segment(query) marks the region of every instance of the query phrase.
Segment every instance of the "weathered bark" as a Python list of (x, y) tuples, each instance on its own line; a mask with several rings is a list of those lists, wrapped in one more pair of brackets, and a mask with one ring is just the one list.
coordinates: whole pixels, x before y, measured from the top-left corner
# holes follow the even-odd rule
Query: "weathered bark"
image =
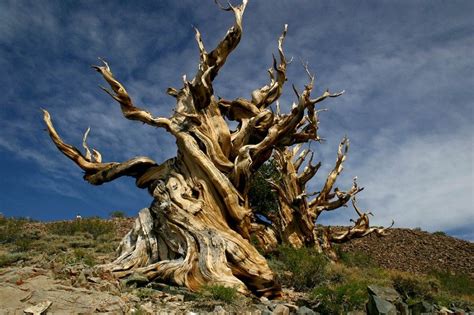
[[(274, 159), (281, 177), (278, 182), (268, 181), (277, 193), (279, 206), (277, 214), (272, 214), (270, 218), (272, 222), (271, 228), (267, 227), (265, 235), (269, 234), (278, 235), (278, 239), (270, 244), (268, 241), (261, 247), (270, 252), (278, 243), (285, 243), (297, 248), (304, 246), (313, 247), (320, 252), (324, 252), (332, 261), (337, 261), (338, 258), (332, 246), (333, 243), (342, 243), (374, 233), (379, 236), (385, 235), (387, 228), (370, 227), (368, 215), (372, 212), (364, 213), (357, 207), (355, 195), (364, 189), (358, 186), (355, 177), (352, 186), (348, 191), (342, 191), (337, 188), (332, 188), (343, 169), (343, 165), (349, 146), (349, 140), (345, 137), (339, 145), (338, 153), (335, 166), (329, 174), (321, 191), (310, 194), (306, 193), (306, 185), (309, 180), (314, 177), (321, 165), (321, 161), (315, 165), (312, 164), (313, 154), (310, 150), (304, 150), (299, 154), (300, 146), (295, 146), (292, 150), (284, 149), (274, 150)], [(358, 217), (352, 226), (343, 231), (332, 231), (330, 227), (319, 229), (315, 227), (315, 223), (322, 212), (335, 210), (346, 205), (351, 200)], [(309, 160), (303, 171), (299, 171), (309, 154)], [(307, 198), (313, 195), (317, 195), (310, 202)], [(273, 229), (273, 233), (268, 233), (269, 229)]]
[[(147, 188), (154, 199), (150, 207), (141, 211), (132, 230), (126, 235), (120, 245), (118, 258), (106, 266), (120, 278), (135, 272), (141, 272), (151, 280), (157, 280), (184, 286), (196, 291), (204, 284), (219, 284), (236, 287), (241, 292), (274, 297), (280, 295), (280, 289), (265, 259), (250, 242), (251, 236), (256, 236), (264, 249), (270, 249), (280, 242), (286, 242), (296, 247), (313, 246), (321, 250), (334, 242), (340, 242), (369, 233), (368, 216), (361, 214), (356, 226), (341, 234), (330, 234), (328, 230), (321, 237), (315, 228), (315, 221), (321, 212), (332, 210), (343, 205), (361, 190), (356, 184), (347, 192), (332, 189), (337, 176), (341, 171), (348, 145), (346, 138), (340, 144), (336, 166), (329, 176), (322, 190), (314, 200), (308, 202), (305, 185), (315, 174), (320, 164), (312, 165), (311, 160), (302, 173), (297, 174), (308, 152), (304, 152), (294, 159), (299, 148), (288, 149), (291, 145), (320, 140), (317, 131), (319, 122), (316, 104), (329, 97), (337, 97), (343, 93), (332, 94), (326, 91), (322, 96), (312, 99), (313, 78), (306, 67), (310, 80), (301, 94), (295, 90), (298, 100), (288, 115), (280, 113), (278, 101), (285, 83), (287, 62), (282, 48), (287, 30), (286, 24), (278, 42), (279, 60), (273, 59), (269, 83), (251, 93), (251, 99), (239, 98), (235, 100), (216, 99), (212, 84), (229, 55), (237, 46), (242, 35), (242, 18), (247, 2), (243, 0), (242, 5), (223, 8), (234, 13), (235, 22), (213, 51), (207, 53), (199, 32), (196, 28), (196, 39), (200, 54), (200, 62), (195, 77), (190, 81), (183, 77), (183, 88), (169, 88), (167, 93), (176, 99), (174, 114), (170, 118), (154, 117), (147, 111), (135, 106), (124, 86), (116, 79), (107, 63), (95, 67), (112, 89), (102, 88), (119, 104), (125, 118), (138, 121), (154, 127), (163, 128), (176, 138), (177, 156), (160, 164), (146, 157), (137, 157), (125, 162), (103, 162), (99, 152), (88, 148), (86, 141), (88, 129), (83, 140), (84, 154), (61, 139), (55, 129), (48, 112), (44, 110), (44, 119), (51, 138), (59, 150), (85, 171), (84, 179), (92, 184), (99, 185), (122, 176), (135, 177), (138, 188)], [(278, 192), (280, 207), (279, 216), (267, 225), (262, 224), (248, 204), (249, 178), (273, 153), (284, 179), (279, 183), (272, 183)], [(226, 119), (238, 121), (239, 125), (233, 132), (229, 128)], [(268, 108), (276, 101), (277, 113)], [(381, 235), (384, 229), (372, 230)]]

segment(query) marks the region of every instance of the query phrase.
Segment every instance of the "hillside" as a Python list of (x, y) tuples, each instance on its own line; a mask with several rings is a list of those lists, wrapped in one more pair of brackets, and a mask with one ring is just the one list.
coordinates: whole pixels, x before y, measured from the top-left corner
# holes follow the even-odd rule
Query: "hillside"
[(380, 238), (374, 235), (370, 235), (364, 238), (354, 240), (342, 246), (342, 251), (352, 253), (360, 252), (368, 255), (373, 263), (381, 267), (394, 269), (416, 273), (428, 273), (432, 271), (448, 271), (468, 275), (474, 280), (474, 243), (454, 238), (439, 232), (434, 234), (416, 229), (409, 229), (395, 228), (390, 230), (387, 236)]
[(384, 239), (370, 236), (339, 247), (338, 251), (341, 256), (341, 264), (335, 265), (329, 264), (325, 258), (308, 249), (296, 250), (284, 247), (266, 258), (284, 288), (282, 300), (276, 301), (240, 296), (232, 289), (212, 285), (197, 292), (157, 283), (149, 284), (138, 274), (120, 282), (96, 266), (112, 261), (114, 250), (122, 236), (131, 228), (134, 220), (129, 218), (106, 220), (96, 218), (46, 223), (0, 218), (0, 314), (21, 314), (29, 307), (41, 305), (48, 308), (48, 314), (63, 313), (74, 314), (79, 313), (150, 314), (162, 311), (180, 313), (196, 312), (268, 314), (290, 313), (315, 314), (311, 309), (323, 314), (345, 313), (350, 310), (364, 310), (368, 299), (367, 286), (375, 285), (397, 289), (406, 306), (411, 308), (426, 304), (434, 310), (461, 307), (466, 310), (474, 310), (474, 265), (470, 258), (474, 257), (474, 244), (447, 236), (408, 229), (393, 229)]

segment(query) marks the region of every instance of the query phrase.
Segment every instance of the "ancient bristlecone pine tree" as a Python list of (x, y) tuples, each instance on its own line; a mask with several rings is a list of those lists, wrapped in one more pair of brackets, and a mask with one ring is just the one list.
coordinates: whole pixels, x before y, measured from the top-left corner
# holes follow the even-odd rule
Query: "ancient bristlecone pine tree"
[[(139, 271), (150, 279), (184, 286), (196, 291), (202, 284), (218, 284), (235, 287), (241, 292), (273, 297), (280, 295), (280, 289), (265, 259), (249, 240), (258, 240), (258, 247), (269, 250), (282, 242), (296, 247), (311, 246), (332, 256), (331, 243), (339, 243), (371, 233), (383, 234), (384, 228), (369, 228), (368, 215), (359, 211), (355, 204), (354, 196), (362, 190), (356, 183), (346, 192), (333, 187), (342, 167), (349, 145), (346, 137), (340, 142), (336, 163), (320, 192), (311, 195), (306, 192), (305, 185), (316, 173), (320, 164), (312, 165), (311, 160), (299, 171), (310, 151), (299, 152), (300, 144), (320, 140), (317, 133), (319, 120), (316, 105), (327, 98), (339, 96), (343, 93), (332, 94), (327, 91), (317, 98), (311, 98), (313, 79), (308, 70), (309, 82), (301, 92), (294, 88), (297, 100), (288, 114), (281, 114), (278, 103), (285, 82), (287, 62), (282, 48), (286, 33), (286, 26), (278, 41), (279, 58), (274, 58), (268, 84), (252, 92), (250, 99), (238, 98), (232, 101), (214, 96), (213, 82), (231, 52), (237, 47), (242, 35), (242, 18), (247, 2), (243, 0), (242, 5), (220, 8), (234, 13), (235, 23), (214, 50), (207, 52), (196, 28), (196, 38), (200, 53), (200, 61), (196, 75), (192, 80), (183, 79), (183, 86), (179, 89), (169, 88), (166, 92), (177, 100), (172, 118), (154, 117), (148, 112), (135, 106), (125, 88), (113, 75), (107, 62), (94, 67), (110, 85), (111, 91), (103, 89), (120, 104), (123, 114), (126, 118), (164, 129), (176, 138), (177, 156), (160, 164), (147, 157), (136, 157), (124, 162), (103, 162), (98, 150), (90, 150), (86, 143), (87, 131), (83, 139), (84, 154), (61, 139), (53, 126), (49, 113), (44, 110), (44, 118), (50, 136), (58, 149), (85, 171), (84, 177), (90, 184), (99, 185), (122, 176), (134, 176), (138, 188), (147, 188), (153, 198), (150, 207), (140, 212), (133, 228), (123, 239), (119, 248), (119, 257), (107, 266), (120, 278)], [(278, 193), (279, 209), (277, 214), (268, 218), (272, 224), (263, 224), (249, 204), (249, 176), (272, 156), (282, 174), (282, 181), (270, 183)], [(354, 226), (338, 232), (315, 228), (315, 222), (322, 211), (330, 211), (345, 205), (352, 198), (358, 217)], [(225, 119), (239, 122), (236, 130), (231, 131)], [(277, 105), (274, 111), (269, 108), (273, 104)]]

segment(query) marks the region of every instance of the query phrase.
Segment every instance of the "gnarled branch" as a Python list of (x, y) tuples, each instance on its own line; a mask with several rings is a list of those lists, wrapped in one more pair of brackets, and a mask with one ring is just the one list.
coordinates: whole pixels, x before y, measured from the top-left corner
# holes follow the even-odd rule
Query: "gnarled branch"
[(49, 135), (56, 146), (61, 152), (77, 164), (82, 169), (85, 171), (84, 179), (90, 183), (95, 185), (99, 185), (113, 180), (122, 176), (129, 176), (138, 178), (147, 171), (150, 167), (157, 166), (157, 163), (148, 157), (136, 157), (127, 161), (122, 163), (114, 162), (102, 163), (99, 152), (95, 150), (94, 159), (91, 156), (90, 151), (86, 143), (87, 136), (90, 129), (87, 130), (83, 139), (83, 145), (86, 150), (86, 157), (75, 147), (64, 142), (55, 129), (48, 111), (44, 110), (44, 120), (46, 124)]
[(152, 126), (166, 128), (169, 132), (171, 125), (170, 119), (159, 117), (154, 117), (148, 112), (140, 108), (134, 106), (134, 105), (124, 86), (119, 81), (115, 79), (107, 62), (102, 60), (104, 66), (91, 66), (101, 74), (111, 87), (112, 91), (110, 91), (104, 87), (100, 87), (121, 105), (121, 109), (124, 116), (128, 119), (133, 120), (137, 120)]
[(390, 229), (394, 224), (393, 219), (390, 226), (385, 228), (379, 227), (370, 227), (369, 220), (369, 215), (373, 214), (370, 212), (363, 212), (357, 207), (355, 195), (352, 199), (352, 203), (355, 210), (359, 217), (356, 221), (352, 220), (350, 221), (354, 222), (354, 226), (348, 227), (346, 231), (332, 233), (330, 236), (330, 241), (334, 243), (344, 243), (356, 238), (360, 238), (372, 233), (374, 233), (378, 236), (382, 236), (386, 235), (388, 229)]

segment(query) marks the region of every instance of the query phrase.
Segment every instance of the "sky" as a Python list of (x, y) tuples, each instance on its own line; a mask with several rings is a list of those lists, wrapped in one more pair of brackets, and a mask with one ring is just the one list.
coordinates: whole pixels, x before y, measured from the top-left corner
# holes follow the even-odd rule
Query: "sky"
[[(338, 143), (345, 134), (350, 138), (351, 144), (344, 170), (336, 185), (342, 189), (349, 189), (354, 175), (365, 190), (358, 195), (359, 207), (374, 212), (373, 225), (389, 225), (393, 218), (396, 227), (417, 227), (429, 231), (443, 231), (463, 239), (474, 241), (474, 181), (473, 100), (474, 2), (425, 0), (376, 1), (250, 0), (244, 18), (244, 32), (241, 42), (215, 80), (215, 93), (225, 98), (249, 97), (251, 91), (267, 83), (272, 53), (277, 53), (277, 40), (285, 24), (289, 25), (284, 47), (287, 57), (295, 58), (287, 71), (288, 81), (280, 102), (287, 109), (295, 99), (290, 84), (302, 89), (307, 80), (301, 61), (308, 62), (310, 70), (316, 74), (315, 97), (327, 88), (334, 92), (345, 90), (345, 95), (320, 104), (329, 111), (322, 113), (319, 134), (327, 141), (309, 145), (323, 165), (309, 188), (318, 191), (335, 161)], [(116, 76), (125, 86), (137, 105), (159, 116), (171, 116), (175, 100), (164, 93), (168, 87), (180, 88), (182, 75), (195, 76), (199, 57), (192, 26), (198, 27), (209, 52), (233, 23), (233, 14), (218, 9), (212, 0), (155, 1), (44, 1), (0, 0), (0, 126), (0, 212), (8, 216), (26, 216), (41, 220), (69, 219), (77, 215), (106, 217), (113, 210), (123, 211), (132, 216), (149, 205), (152, 199), (146, 191), (136, 188), (132, 178), (124, 178), (99, 186), (93, 186), (82, 180), (83, 172), (56, 149), (45, 131), (40, 108), (49, 109), (58, 131), (65, 141), (80, 147), (84, 131), (90, 126), (89, 145), (100, 150), (105, 161), (123, 161), (143, 154), (161, 162), (175, 155), (176, 147), (173, 138), (164, 131), (123, 118), (118, 105), (97, 86), (104, 81), (90, 66), (98, 63), (97, 57), (106, 58)], [(320, 224), (346, 224), (356, 215), (351, 206), (321, 216)]]

